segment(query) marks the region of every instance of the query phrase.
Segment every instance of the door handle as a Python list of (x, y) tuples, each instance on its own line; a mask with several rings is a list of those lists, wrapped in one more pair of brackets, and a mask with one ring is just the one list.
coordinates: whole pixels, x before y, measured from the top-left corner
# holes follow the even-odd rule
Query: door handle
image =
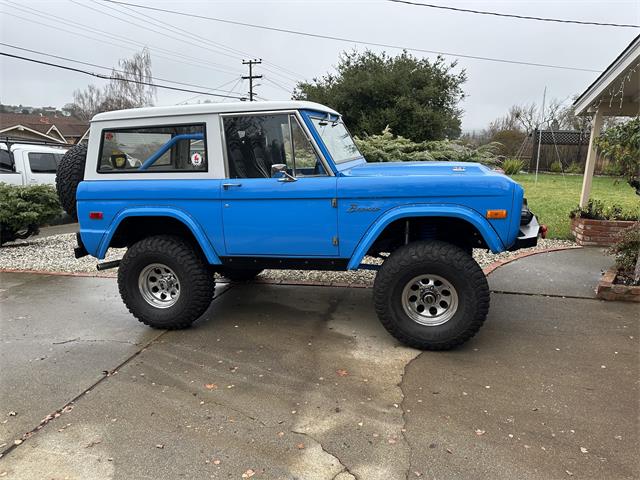
[(243, 185), (240, 183), (225, 183), (221, 185), (225, 190), (229, 189), (231, 187), (240, 187)]

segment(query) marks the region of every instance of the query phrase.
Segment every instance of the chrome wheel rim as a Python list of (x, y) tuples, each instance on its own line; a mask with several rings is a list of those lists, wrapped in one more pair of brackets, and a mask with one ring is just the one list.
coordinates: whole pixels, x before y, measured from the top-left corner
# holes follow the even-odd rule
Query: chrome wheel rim
[(404, 288), (402, 294), (402, 305), (405, 312), (413, 321), (426, 326), (436, 326), (444, 324), (454, 316), (458, 307), (458, 298), (456, 290), (450, 282), (441, 276), (430, 274), (422, 274), (411, 279)]
[(147, 266), (140, 272), (138, 284), (141, 295), (147, 303), (157, 308), (168, 308), (174, 305), (178, 301), (180, 294), (180, 283), (178, 277), (170, 268), (163, 264), (155, 263)]

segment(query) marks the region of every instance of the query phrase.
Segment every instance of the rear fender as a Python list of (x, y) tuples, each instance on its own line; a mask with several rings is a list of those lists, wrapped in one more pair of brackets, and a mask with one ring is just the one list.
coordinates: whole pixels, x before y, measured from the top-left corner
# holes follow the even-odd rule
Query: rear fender
[(469, 208), (460, 205), (430, 204), (428, 205), (414, 205), (394, 208), (384, 213), (367, 231), (356, 247), (347, 268), (351, 270), (356, 270), (369, 249), (377, 238), (390, 223), (403, 218), (418, 217), (450, 217), (465, 220), (474, 226), (482, 236), (486, 244), (494, 254), (505, 250), (505, 247), (497, 234), (488, 221), (475, 211)]
[(101, 242), (96, 256), (101, 259), (105, 256), (112, 239), (120, 224), (125, 218), (134, 217), (170, 217), (178, 220), (188, 227), (197, 241), (210, 264), (221, 264), (221, 261), (201, 228), (194, 219), (185, 212), (174, 208), (158, 207), (141, 207), (125, 209), (119, 212), (112, 221)]

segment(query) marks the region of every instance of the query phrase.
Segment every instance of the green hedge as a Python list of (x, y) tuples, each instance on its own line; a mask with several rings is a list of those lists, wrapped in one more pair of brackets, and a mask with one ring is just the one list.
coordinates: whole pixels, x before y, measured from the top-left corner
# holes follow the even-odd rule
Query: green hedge
[(63, 212), (58, 200), (55, 187), (48, 185), (19, 186), (0, 183), (0, 244), (20, 238), (25, 238), (38, 232), (39, 226), (51, 220)]

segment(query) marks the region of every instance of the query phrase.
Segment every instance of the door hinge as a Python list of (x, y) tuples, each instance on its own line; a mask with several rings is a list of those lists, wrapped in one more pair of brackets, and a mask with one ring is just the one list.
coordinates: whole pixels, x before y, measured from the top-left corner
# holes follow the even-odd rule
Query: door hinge
[(331, 205), (333, 208), (337, 208), (337, 198), (332, 198), (331, 201)]
[(339, 244), (339, 240), (337, 236), (334, 236), (332, 239), (332, 243), (334, 246), (338, 246)]

